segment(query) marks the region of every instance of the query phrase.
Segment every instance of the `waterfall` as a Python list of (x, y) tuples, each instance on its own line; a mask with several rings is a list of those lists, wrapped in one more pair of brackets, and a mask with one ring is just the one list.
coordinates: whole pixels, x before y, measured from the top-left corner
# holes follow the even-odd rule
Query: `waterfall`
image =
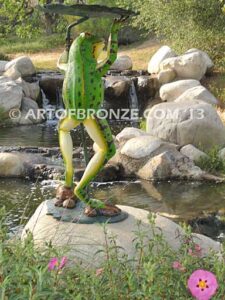
[[(133, 109), (138, 111), (139, 109), (138, 97), (137, 96), (135, 85), (133, 80), (131, 80), (131, 84), (129, 92), (129, 103), (131, 111)], [(134, 119), (132, 120), (131, 118), (130, 124), (131, 122), (131, 126), (136, 127), (138, 127), (139, 123), (138, 119)]]
[(46, 125), (55, 125), (59, 122), (58, 121), (55, 116), (55, 112), (57, 108), (55, 105), (51, 105), (49, 100), (46, 96), (45, 92), (41, 89), (42, 101), (42, 105), (43, 109), (47, 112), (46, 115)]

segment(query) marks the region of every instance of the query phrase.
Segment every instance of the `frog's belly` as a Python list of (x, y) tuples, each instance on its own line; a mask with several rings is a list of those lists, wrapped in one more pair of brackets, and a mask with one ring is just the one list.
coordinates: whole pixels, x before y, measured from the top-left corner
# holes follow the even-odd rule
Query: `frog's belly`
[(76, 118), (74, 119), (80, 120), (85, 119), (91, 113), (93, 114), (99, 109), (104, 98), (104, 91), (102, 79), (96, 75), (90, 75), (84, 81), (84, 76), (78, 73), (77, 72), (75, 76), (71, 76), (70, 77), (68, 73), (63, 84), (63, 99), (66, 109), (71, 113), (71, 117)]

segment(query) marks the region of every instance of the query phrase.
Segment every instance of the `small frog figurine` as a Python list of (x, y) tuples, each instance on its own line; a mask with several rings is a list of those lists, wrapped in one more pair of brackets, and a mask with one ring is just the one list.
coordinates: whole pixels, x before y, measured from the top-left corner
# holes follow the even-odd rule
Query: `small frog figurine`
[[(113, 140), (110, 128), (106, 119), (104, 119), (96, 115), (104, 98), (104, 90), (102, 78), (107, 72), (117, 57), (118, 45), (118, 33), (121, 26), (125, 19), (122, 16), (121, 19), (115, 19), (112, 25), (108, 44), (107, 57), (105, 60), (98, 62), (98, 59), (105, 45), (104, 41), (89, 33), (81, 33), (73, 42), (70, 48), (65, 51), (58, 60), (58, 67), (65, 72), (65, 79), (63, 85), (63, 99), (67, 113), (66, 117), (60, 120), (59, 125), (59, 142), (65, 165), (66, 170), (65, 175), (65, 184), (59, 187), (57, 191), (57, 196), (56, 206), (62, 206), (66, 208), (75, 208), (77, 198), (86, 203), (85, 214), (90, 217), (99, 216), (104, 216), (111, 217), (120, 214), (120, 209), (112, 204), (95, 199), (90, 198), (86, 190), (87, 186), (96, 176), (102, 168), (115, 153), (116, 149)], [(73, 164), (72, 160), (73, 150), (73, 146), (70, 131), (81, 123), (84, 125), (89, 135), (95, 143), (95, 154), (89, 162), (81, 179), (73, 191)]]

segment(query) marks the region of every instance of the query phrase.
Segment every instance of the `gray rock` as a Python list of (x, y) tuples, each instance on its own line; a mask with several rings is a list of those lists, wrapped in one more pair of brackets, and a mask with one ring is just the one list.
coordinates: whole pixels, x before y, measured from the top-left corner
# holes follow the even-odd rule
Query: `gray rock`
[(135, 159), (139, 159), (150, 155), (157, 149), (161, 146), (163, 142), (159, 139), (152, 136), (143, 135), (141, 136), (135, 137), (127, 141), (121, 150), (121, 154), (122, 154)]
[[(64, 254), (83, 263), (84, 266), (94, 267), (101, 266), (106, 257), (101, 251), (105, 246), (105, 239), (104, 228), (98, 224), (85, 224), (69, 223), (55, 220), (52, 216), (47, 215), (49, 202), (45, 200), (38, 208), (25, 227), (22, 234), (22, 240), (26, 238), (28, 232), (32, 233), (35, 245), (45, 247), (46, 243), (50, 243), (54, 246), (59, 247), (64, 249)], [(149, 212), (144, 210), (125, 206), (119, 206), (121, 209), (129, 214), (128, 218), (122, 222), (118, 223), (105, 225), (107, 233), (107, 240), (114, 235), (119, 253), (128, 255), (129, 258), (138, 258), (135, 249), (135, 245), (134, 240), (136, 236), (135, 232), (139, 231), (146, 232), (146, 236), (143, 243), (147, 244), (153, 237), (152, 225), (149, 224)], [(171, 248), (176, 251), (179, 250), (184, 232), (180, 226), (168, 219), (156, 214), (155, 225), (155, 233), (162, 234), (165, 240)], [(194, 242), (201, 245), (203, 256), (209, 254), (212, 249), (220, 254), (221, 248), (221, 244), (207, 237), (197, 234), (193, 234)]]
[(30, 98), (35, 101), (37, 100), (40, 94), (40, 87), (38, 82), (29, 83), (23, 80), (21, 79), (23, 78), (20, 78), (15, 82), (22, 87), (24, 96), (28, 98)]
[(14, 68), (19, 72), (20, 72), (21, 76), (27, 76), (35, 74), (36, 72), (35, 68), (30, 58), (26, 56), (21, 56), (23, 57), (19, 57), (11, 61), (6, 64), (5, 69), (7, 71), (11, 68), (13, 67)]
[(130, 57), (126, 55), (122, 55), (124, 56), (118, 56), (118, 57), (111, 67), (110, 69), (113, 70), (123, 71), (126, 70), (132, 70), (133, 65), (132, 61)]
[(0, 61), (0, 73), (4, 73), (6, 64), (9, 62), (7, 61)]
[(201, 50), (195, 48), (191, 48), (193, 49), (189, 49), (189, 50), (185, 52), (187, 53), (200, 52), (203, 56), (206, 62), (207, 68), (207, 74), (210, 74), (212, 71), (214, 67), (214, 63), (213, 62), (207, 53)]
[(179, 78), (192, 79), (201, 80), (205, 74), (207, 69), (207, 63), (202, 53), (198, 52), (191, 52), (193, 53), (189, 53), (173, 58), (169, 58), (163, 61), (160, 65), (160, 71), (162, 71), (170, 69), (174, 70)]
[(196, 166), (177, 150), (172, 150), (174, 151), (169, 150), (162, 153), (150, 159), (136, 174), (141, 178), (147, 180), (159, 180), (178, 179), (194, 179), (199, 180), (201, 177), (203, 172), (200, 168)]
[(194, 101), (192, 102), (176, 103), (172, 102), (159, 104), (153, 107), (150, 111), (147, 118), (147, 132), (152, 135), (166, 141), (183, 146), (189, 144), (191, 144), (197, 147), (201, 146), (201, 148), (206, 150), (211, 148), (214, 146), (225, 146), (225, 128), (215, 109), (210, 105), (201, 101)]
[(128, 127), (124, 128), (118, 135), (117, 133), (116, 140), (120, 143), (122, 143), (135, 137), (146, 135), (149, 136), (149, 134), (148, 134), (144, 131), (140, 129), (132, 127)]
[(180, 152), (184, 155), (191, 159), (192, 161), (197, 162), (202, 158), (207, 158), (207, 154), (202, 151), (201, 151), (194, 146), (189, 144), (190, 145), (187, 145), (181, 148)]
[(219, 102), (215, 97), (215, 96), (208, 91), (205, 87), (199, 85), (199, 86), (194, 87), (187, 90), (182, 94), (175, 100), (176, 103), (189, 102), (194, 100), (198, 100), (214, 105), (218, 105), (219, 103)]
[(196, 80), (179, 80), (177, 81), (165, 84), (160, 88), (160, 98), (164, 101), (168, 101), (168, 102), (176, 100), (179, 96), (180, 96), (187, 90), (194, 87), (199, 86), (200, 86), (200, 82)]
[(163, 85), (164, 84), (171, 82), (176, 78), (176, 72), (174, 70), (171, 69), (167, 70), (166, 70), (159, 72), (157, 79), (158, 77), (159, 84)]
[(15, 120), (18, 124), (23, 125), (37, 124), (43, 121), (42, 117), (41, 119), (38, 113), (38, 108), (39, 110), (37, 103), (33, 100), (29, 98), (24, 97), (22, 100), (21, 107), (21, 117), (19, 120)]
[(22, 98), (23, 92), (22, 93), (22, 88), (15, 83), (15, 81), (9, 80), (4, 80), (0, 81), (0, 107), (7, 113), (12, 109), (19, 109), (21, 105)]
[(3, 75), (12, 79), (12, 80), (16, 80), (21, 77), (21, 73), (17, 70), (16, 66), (13, 66), (10, 68), (6, 71), (5, 71)]
[(164, 60), (168, 58), (175, 57), (176, 55), (176, 54), (170, 47), (166, 46), (163, 46), (154, 54), (149, 62), (148, 67), (148, 71), (150, 74), (155, 73), (159, 73), (160, 69), (160, 65)]

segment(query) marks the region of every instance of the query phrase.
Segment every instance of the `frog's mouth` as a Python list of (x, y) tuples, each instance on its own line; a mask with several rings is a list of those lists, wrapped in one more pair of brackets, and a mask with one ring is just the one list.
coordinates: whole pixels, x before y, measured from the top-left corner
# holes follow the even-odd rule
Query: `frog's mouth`
[(104, 39), (101, 39), (101, 40), (94, 44), (93, 49), (93, 55), (96, 60), (98, 59), (105, 46), (105, 42)]

